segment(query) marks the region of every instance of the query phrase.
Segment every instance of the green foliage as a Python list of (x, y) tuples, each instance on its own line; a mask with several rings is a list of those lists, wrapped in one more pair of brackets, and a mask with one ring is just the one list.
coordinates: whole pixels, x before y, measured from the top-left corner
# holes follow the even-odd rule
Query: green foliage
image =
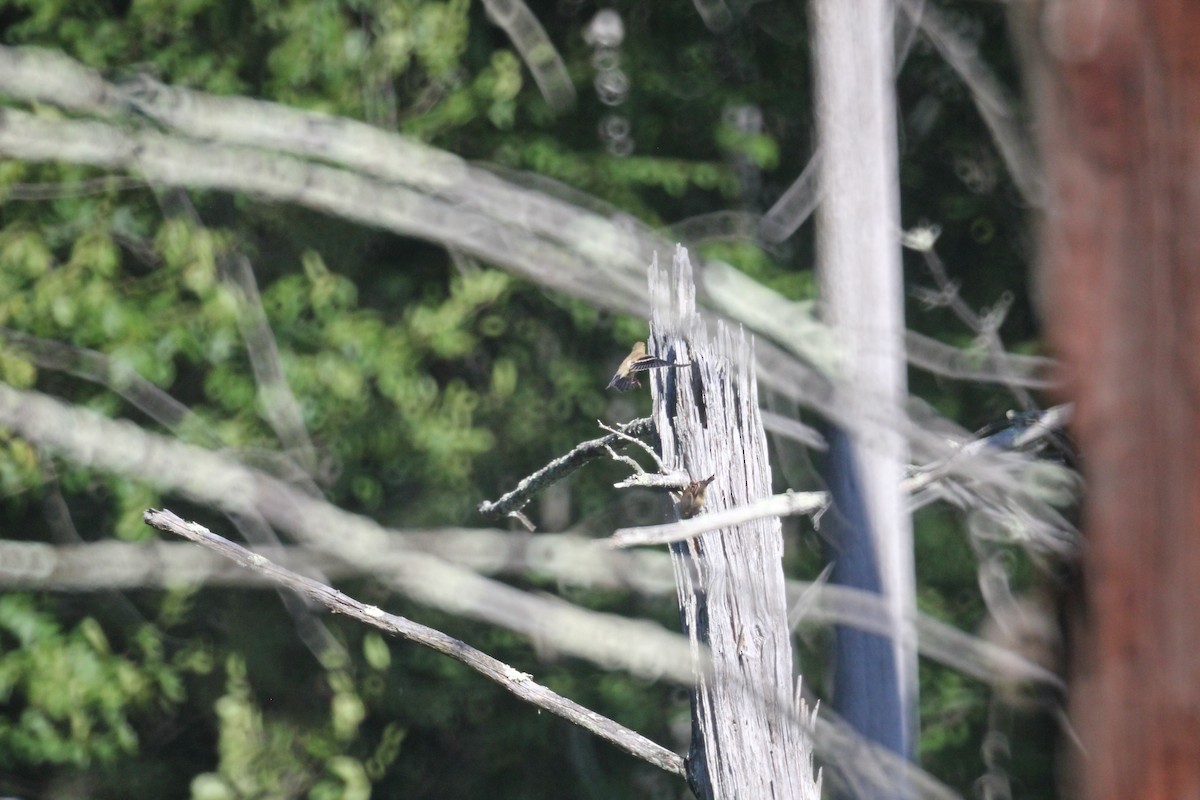
[(0, 434), (0, 491), (4, 496), (11, 497), (39, 480), (39, 469), (36, 450), (26, 442)]
[(397, 726), (388, 726), (378, 748), (364, 760), (351, 752), (359, 748), (359, 730), (366, 712), (353, 680), (342, 670), (333, 670), (326, 674), (331, 695), (328, 720), (322, 725), (265, 714), (254, 694), (245, 663), (234, 655), (226, 659), (226, 692), (214, 705), (218, 723), (218, 764), (215, 771), (198, 774), (191, 782), (192, 800), (243, 800), (273, 797), (306, 797), (316, 800), (362, 800), (371, 796), (372, 775), (377, 780), (399, 754), (403, 734)]
[[(918, 752), (922, 760), (940, 756), (943, 761), (948, 753), (961, 763), (963, 759), (979, 762), (978, 740), (984, 725), (984, 716), (988, 692), (952, 670), (923, 669), (921, 674), (920, 691), (920, 713), (922, 721), (922, 733)], [(982, 763), (963, 764), (955, 778), (969, 778), (982, 772)]]
[(115, 653), (101, 625), (90, 617), (65, 630), (48, 609), (41, 608), (25, 595), (0, 596), (0, 704), (8, 710), (0, 724), (0, 766), (10, 770), (19, 765), (87, 765), (108, 763), (137, 751), (139, 744), (136, 722), (156, 707), (161, 713), (185, 701), (179, 668), (165, 661), (160, 640), (148, 627), (136, 632), (125, 655)]

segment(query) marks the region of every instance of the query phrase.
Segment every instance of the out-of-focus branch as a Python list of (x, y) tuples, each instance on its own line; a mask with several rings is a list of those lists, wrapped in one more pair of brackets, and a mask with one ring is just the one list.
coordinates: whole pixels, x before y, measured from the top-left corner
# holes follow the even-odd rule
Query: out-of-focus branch
[[(2, 109), (0, 154), (37, 160), (59, 160), (129, 171), (157, 184), (206, 186), (293, 202), (360, 222), (435, 241), (601, 307), (644, 316), (648, 311), (642, 276), (646, 262), (666, 243), (644, 228), (528, 188), (467, 164), (456, 156), (360, 123), (242, 98), (221, 98), (144, 81), (114, 88), (93, 71), (59, 53), (0, 47), (0, 93), (19, 99), (51, 103), (73, 112), (111, 117), (132, 108), (180, 135), (73, 120), (58, 120)], [(841, 392), (861, 392), (862, 387), (842, 386), (828, 368), (836, 359), (828, 332), (814, 323), (814, 309), (800, 304), (771, 305), (765, 315), (747, 300), (763, 300), (762, 287), (726, 265), (707, 262), (700, 271), (704, 301), (769, 337), (759, 341), (755, 351), (756, 368), (762, 384), (836, 421), (844, 410)], [(906, 341), (909, 362), (954, 378), (1044, 386), (1047, 360), (1006, 354), (998, 359), (982, 350), (965, 351), (910, 333)], [(944, 458), (954, 449), (910, 419), (878, 420), (886, 429), (902, 429), (925, 460)], [(979, 479), (1005, 478), (995, 470)], [(798, 329), (811, 334), (795, 340)]]
[(417, 601), (453, 613), (503, 626), (549, 646), (609, 667), (621, 667), (639, 676), (690, 683), (693, 657), (686, 639), (650, 622), (591, 612), (567, 603), (517, 590), (423, 553), (404, 550), (392, 534), (372, 520), (355, 515), (301, 492), (284, 482), (215, 453), (142, 431), (128, 422), (114, 421), (83, 409), (69, 407), (49, 397), (0, 385), (0, 424), (37, 445), (79, 464), (140, 480), (234, 514), (256, 514), (311, 547), (356, 564), (373, 564), (384, 581)]
[[(585, 298), (601, 307), (626, 310), (645, 306), (644, 290), (634, 286), (615, 258), (603, 265), (603, 236), (598, 251), (577, 241), (572, 250), (534, 235), (526, 228), (501, 222), (488, 215), (403, 186), (289, 156), (185, 139), (148, 130), (127, 130), (103, 123), (67, 120), (49, 121), (15, 109), (1, 110), (0, 152), (10, 157), (36, 161), (64, 161), (135, 172), (150, 182), (246, 192), (285, 201), (365, 224), (447, 244), (505, 267), (514, 273), (548, 287)], [(589, 232), (576, 228), (575, 235), (586, 236)]]
[(767, 432), (778, 435), (799, 443), (809, 448), (822, 451), (828, 449), (828, 443), (820, 432), (796, 419), (764, 409), (760, 409), (764, 427)]
[[(220, 252), (217, 262), (219, 275), (235, 299), (236, 321), (250, 364), (264, 418), (283, 444), (290, 459), (311, 477), (317, 472), (317, 454), (304, 422), (299, 403), (287, 382), (278, 348), (264, 310), (253, 270), (248, 258), (239, 251)], [(182, 189), (170, 189), (159, 193), (159, 203), (168, 214), (183, 214), (193, 225), (202, 226), (203, 221), (187, 193)]]
[[(722, 264), (709, 264), (702, 275), (707, 298), (714, 307), (731, 317), (741, 321), (819, 369), (824, 376), (837, 377), (839, 355), (830, 329), (816, 320), (815, 302), (790, 300), (733, 268)], [(1011, 383), (1028, 388), (1045, 389), (1055, 385), (1049, 376), (1054, 362), (1048, 358), (1007, 353), (993, 353), (980, 349), (962, 350), (909, 330), (904, 340), (910, 362), (931, 372), (973, 382)]]
[[(211, 452), (147, 433), (126, 422), (113, 421), (86, 410), (67, 407), (54, 399), (0, 385), (0, 424), (23, 437), (78, 464), (145, 481), (235, 514), (257, 511), (266, 519), (316, 550), (372, 574), (421, 603), (508, 628), (549, 647), (646, 678), (659, 678), (687, 685), (693, 680), (693, 655), (687, 640), (652, 623), (590, 612), (561, 601), (525, 593), (467, 571), (429, 555), (404, 548), (396, 537), (373, 521), (349, 513), (300, 492), (280, 481)], [(837, 748), (821, 745), (821, 752), (842, 761)], [(864, 779), (878, 786), (885, 776), (864, 772)], [(913, 780), (933, 781), (927, 774), (914, 769)], [(850, 760), (840, 766), (853, 772), (859, 768)]]
[(693, 0), (693, 3), (707, 28), (711, 31), (719, 33), (727, 28), (733, 20), (733, 16), (727, 4), (722, 0)]
[[(926, 292), (919, 294), (929, 306), (946, 306), (974, 333), (990, 357), (1002, 358), (1007, 354), (999, 334), (999, 329), (1012, 298), (1011, 294), (1000, 300), (993, 310), (981, 316), (974, 311), (961, 297), (958, 285), (949, 278), (944, 265), (934, 247), (939, 230), (936, 226), (929, 226), (903, 238), (906, 247), (921, 253), (938, 288), (937, 292)], [(1014, 381), (1003, 382), (1025, 410), (1036, 407), (1028, 388)]]
[(0, 54), (0, 92), (11, 97), (35, 102), (46, 103), (81, 113), (103, 117), (112, 117), (122, 112), (124, 107), (118, 91), (95, 70), (56, 51), (33, 47), (10, 48), (2, 47)]
[[(219, 436), (197, 416), (167, 393), (139, 375), (129, 366), (102, 353), (15, 331), (0, 328), (0, 337), (28, 356), (41, 368), (65, 372), (106, 387), (154, 420), (185, 440), (199, 440), (212, 447), (223, 445)], [(298, 632), (318, 657), (329, 648), (341, 646), (316, 623), (303, 605), (286, 593), (282, 599), (296, 623)], [(280, 544), (276, 533), (256, 513), (228, 514), (231, 521), (247, 540), (257, 545), (276, 546)], [(262, 452), (261, 457), (279, 474), (312, 488), (308, 473), (301, 469), (291, 457)]]
[(238, 299), (237, 321), (255, 379), (264, 415), (290, 455), (312, 475), (317, 471), (317, 454), (305, 424), (298, 400), (287, 382), (277, 344), (263, 308), (254, 273), (249, 261), (243, 254), (229, 254), (221, 260), (222, 273), (227, 283), (235, 289)]
[(988, 67), (976, 48), (962, 38), (936, 4), (917, 0), (901, 0), (897, 6), (905, 16), (912, 20), (966, 85), (979, 113), (990, 132), (1016, 186), (1027, 203), (1039, 206), (1045, 202), (1045, 186), (1029, 135), (1022, 127), (1016, 111), (1017, 105)]
[[(71, 591), (119, 590), (203, 585), (226, 586), (264, 585), (269, 583), (260, 575), (242, 570), (226, 560), (188, 545), (156, 541), (138, 543), (106, 541), (56, 547), (45, 543), (0, 540), (0, 590)], [(361, 576), (361, 571), (346, 562), (308, 548), (276, 546), (257, 546), (256, 551), (294, 571), (309, 574), (319, 571), (332, 578)]]
[[(634, 591), (651, 597), (675, 592), (672, 567), (667, 554), (645, 550), (613, 550), (601, 541), (561, 533), (551, 536), (483, 529), (449, 528), (395, 532), (396, 549), (434, 555), (483, 574), (542, 575), (568, 586)], [(179, 585), (245, 586), (263, 582), (253, 573), (235, 568), (225, 560), (186, 545), (160, 541), (137, 543), (108, 541), (62, 546), (41, 543), (0, 540), (0, 590), (83, 591), (164, 588)], [(1059, 677), (1017, 654), (920, 613), (915, 621), (920, 654), (989, 684), (1032, 682), (1061, 687)], [(787, 585), (789, 604), (805, 599), (805, 611), (799, 625), (849, 625), (882, 635), (889, 635), (878, 596), (856, 590), (792, 580)], [(255, 546), (255, 551), (292, 570), (307, 575), (321, 574), (330, 580), (368, 576), (387, 578), (381, 562), (353, 563), (307, 546)]]
[(160, 530), (182, 536), (315, 601), (334, 613), (346, 615), (360, 622), (455, 659), (496, 683), (522, 700), (563, 718), (606, 740), (628, 753), (664, 770), (683, 777), (684, 762), (682, 757), (639, 734), (536, 683), (532, 677), (442, 632), (363, 603), (331, 587), (285, 569), (258, 553), (253, 553), (195, 523), (187, 522), (167, 510), (150, 509), (143, 514), (146, 523)]
[[(0, 153), (18, 158), (67, 161), (130, 171), (149, 182), (243, 191), (336, 214), (355, 221), (438, 242), (503, 267), (527, 279), (606, 308), (641, 316), (648, 314), (642, 274), (655, 251), (667, 252), (668, 243), (647, 228), (530, 190), (471, 165), (455, 155), (356, 121), (244, 98), (217, 97), (140, 79), (115, 88), (92, 70), (60, 54), (36, 49), (0, 47), (0, 93), (14, 98), (49, 103), (74, 112), (110, 117), (130, 108), (189, 138), (129, 131), (75, 121), (31, 120), (10, 109), (5, 112), (6, 129), (0, 137)], [(908, 344), (910, 360), (925, 369), (967, 380), (1021, 379), (1039, 371), (1012, 354), (1000, 366), (919, 336)], [(758, 350), (760, 378), (781, 392), (793, 383), (777, 373), (763, 343)], [(761, 333), (772, 317), (733, 315)], [(705, 300), (732, 302), (738, 295), (710, 288)], [(813, 311), (796, 308), (795, 323), (813, 319)], [(282, 152), (321, 161), (322, 165), (281, 157)], [(361, 174), (352, 176), (329, 165), (339, 165)], [(794, 399), (811, 404), (812, 397), (792, 395)], [(719, 265), (706, 263), (704, 273)]]
[(814, 212), (821, 198), (817, 177), (820, 166), (820, 150), (813, 153), (801, 174), (775, 203), (764, 215), (760, 223), (759, 230), (764, 239), (771, 242), (781, 242), (789, 238)]
[(63, 372), (103, 386), (122, 398), (157, 423), (185, 438), (189, 435), (202, 434), (205, 443), (213, 447), (223, 444), (215, 436), (205, 429), (189, 408), (143, 377), (127, 365), (115, 362), (104, 353), (6, 328), (0, 328), (0, 338), (42, 368)]
[(575, 90), (562, 60), (540, 23), (525, 3), (520, 0), (484, 0), (484, 5), (491, 20), (505, 31), (531, 72), (548, 105), (559, 111), (565, 110), (575, 103), (576, 95)]
[(118, 175), (107, 175), (102, 177), (83, 180), (39, 183), (14, 183), (3, 186), (3, 199), (8, 200), (41, 201), (72, 197), (106, 194), (115, 191), (124, 191), (149, 188), (147, 183), (141, 179)]

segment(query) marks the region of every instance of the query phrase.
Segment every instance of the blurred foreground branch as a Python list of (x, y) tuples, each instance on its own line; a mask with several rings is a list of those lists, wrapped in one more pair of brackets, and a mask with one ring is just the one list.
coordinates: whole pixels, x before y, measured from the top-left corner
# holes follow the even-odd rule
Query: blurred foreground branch
[(230, 513), (254, 513), (313, 548), (358, 565), (370, 564), (387, 583), (421, 603), (507, 628), (545, 645), (590, 660), (608, 668), (619, 667), (641, 676), (689, 683), (692, 678), (692, 653), (685, 639), (652, 623), (592, 612), (567, 603), (515, 589), (426, 554), (405, 550), (391, 533), (371, 519), (353, 514), (302, 492), (280, 480), (215, 453), (146, 432), (127, 422), (115, 421), (42, 395), (0, 385), (0, 423), (38, 446), (65, 456), (77, 464), (144, 481)]
[[(643, 550), (612, 550), (605, 542), (566, 534), (534, 535), (517, 531), (444, 528), (419, 531), (397, 531), (391, 538), (397, 551), (429, 553), (485, 575), (547, 576), (561, 585), (593, 589), (627, 590), (651, 597), (674, 593), (672, 566), (666, 553)], [(0, 540), (0, 590), (81, 591), (170, 588), (176, 586), (252, 586), (266, 583), (260, 575), (237, 568), (224, 559), (182, 544), (160, 541), (134, 543), (109, 541), (63, 546), (34, 542)], [(919, 612), (914, 622), (920, 654), (991, 685), (1034, 683), (1061, 689), (1062, 682), (1055, 674), (1015, 653)], [(882, 635), (890, 635), (878, 596), (852, 589), (789, 579), (787, 586), (789, 607), (803, 603), (802, 613), (792, 624), (804, 626), (848, 625)], [(255, 545), (255, 551), (288, 569), (310, 576), (317, 572), (331, 580), (370, 577), (386, 579), (387, 558), (368, 563), (356, 563), (304, 546), (279, 547)]]

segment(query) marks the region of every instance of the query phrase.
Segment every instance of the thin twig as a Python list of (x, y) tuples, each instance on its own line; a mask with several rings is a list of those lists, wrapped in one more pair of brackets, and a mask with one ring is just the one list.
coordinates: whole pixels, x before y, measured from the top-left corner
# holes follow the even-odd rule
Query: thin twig
[(635, 732), (555, 693), (534, 681), (532, 677), (442, 632), (363, 603), (331, 587), (278, 566), (263, 556), (248, 550), (212, 532), (199, 524), (187, 522), (168, 510), (148, 509), (142, 517), (153, 528), (178, 535), (217, 552), (242, 566), (259, 572), (325, 606), (333, 613), (344, 614), (363, 623), (448, 656), (470, 667), (528, 703), (557, 715), (605, 739), (626, 752), (666, 771), (680, 776), (684, 776), (684, 762), (682, 757)]
[[(236, 298), (235, 319), (248, 357), (264, 419), (272, 429), (297, 467), (309, 476), (316, 476), (318, 455), (306, 428), (299, 402), (287, 381), (279, 350), (264, 309), (252, 265), (244, 254), (234, 251), (219, 253), (217, 261), (218, 275)], [(203, 228), (205, 223), (187, 191), (181, 188), (169, 188), (158, 193), (159, 203), (167, 217), (181, 215), (197, 228)]]
[(605, 450), (612, 460), (628, 465), (633, 471), (635, 475), (643, 475), (647, 473), (636, 460), (629, 456), (619, 455), (613, 450), (611, 446), (605, 446)]
[(651, 456), (660, 471), (665, 471), (662, 461), (654, 448), (644, 442), (629, 435), (623, 430), (608, 425), (600, 420), (596, 420), (600, 428), (613, 434), (619, 438), (631, 444), (638, 446)]
[(636, 487), (662, 491), (680, 492), (693, 482), (692, 477), (682, 470), (668, 473), (651, 473), (643, 471), (634, 474), (614, 484), (614, 488), (622, 489)]

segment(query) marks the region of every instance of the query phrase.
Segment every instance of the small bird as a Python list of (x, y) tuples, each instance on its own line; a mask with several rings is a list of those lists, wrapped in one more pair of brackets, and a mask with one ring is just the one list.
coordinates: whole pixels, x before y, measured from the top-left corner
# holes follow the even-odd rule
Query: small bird
[(682, 492), (678, 504), (681, 518), (688, 519), (696, 516), (704, 505), (706, 489), (715, 479), (715, 474), (704, 480), (691, 482)]
[(687, 366), (691, 363), (676, 364), (648, 355), (645, 342), (638, 341), (634, 345), (629, 355), (622, 361), (613, 377), (606, 388), (621, 391), (628, 391), (641, 385), (635, 373), (652, 369)]

